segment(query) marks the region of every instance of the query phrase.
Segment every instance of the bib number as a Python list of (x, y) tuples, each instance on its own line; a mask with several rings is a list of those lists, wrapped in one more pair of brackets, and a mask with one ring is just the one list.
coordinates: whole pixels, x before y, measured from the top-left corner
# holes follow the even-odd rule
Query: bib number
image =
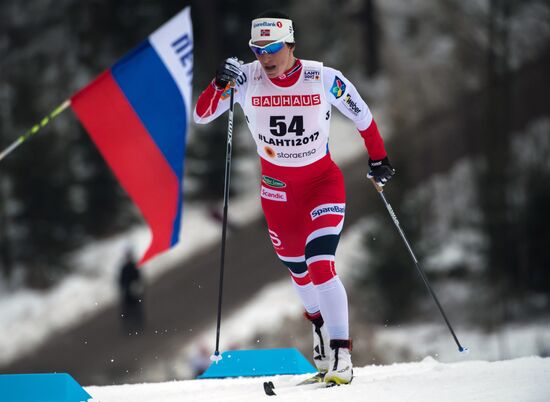
[(270, 131), (272, 135), (281, 137), (286, 135), (288, 133), (293, 133), (297, 136), (302, 136), (304, 132), (303, 116), (293, 116), (291, 119), (290, 124), (287, 125), (285, 118), (285, 116), (270, 116)]

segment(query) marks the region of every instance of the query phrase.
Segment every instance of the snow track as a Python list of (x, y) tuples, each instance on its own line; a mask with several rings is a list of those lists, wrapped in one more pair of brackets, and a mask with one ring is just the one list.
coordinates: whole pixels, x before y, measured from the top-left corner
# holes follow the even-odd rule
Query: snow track
[[(294, 402), (313, 401), (317, 402), (354, 401), (395, 402), (467, 402), (471, 401), (484, 402), (546, 402), (550, 395), (550, 358), (529, 357), (497, 362), (471, 361), (446, 364), (437, 362), (430, 356), (420, 362), (355, 368), (355, 377), (351, 385), (322, 389), (303, 389), (299, 387), (285, 387), (306, 378), (308, 375), (210, 380), (194, 380), (163, 383), (96, 387), (86, 387), (87, 391), (94, 397), (93, 402), (175, 402), (194, 401), (239, 402), (268, 400)], [(273, 381), (282, 391), (276, 396), (265, 396), (262, 385), (263, 381)]]

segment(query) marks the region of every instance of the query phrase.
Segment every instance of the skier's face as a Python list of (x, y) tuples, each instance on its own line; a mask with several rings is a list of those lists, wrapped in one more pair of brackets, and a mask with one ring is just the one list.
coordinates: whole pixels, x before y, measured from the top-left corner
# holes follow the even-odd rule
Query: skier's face
[[(259, 55), (255, 53), (256, 57), (261, 64), (266, 74), (270, 78), (275, 78), (282, 75), (293, 66), (295, 61), (293, 53), (294, 51), (294, 46), (290, 46), (284, 42), (284, 46), (280, 50), (275, 53), (271, 54), (268, 53)], [(255, 45), (262, 46), (268, 45), (272, 41), (259, 41), (254, 43)]]

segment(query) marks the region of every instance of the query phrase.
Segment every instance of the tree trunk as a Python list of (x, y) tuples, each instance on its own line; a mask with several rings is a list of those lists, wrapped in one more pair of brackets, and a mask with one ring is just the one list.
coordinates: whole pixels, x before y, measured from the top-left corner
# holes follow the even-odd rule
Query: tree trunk
[(495, 290), (495, 326), (500, 325), (506, 318), (507, 307), (516, 266), (514, 249), (512, 239), (512, 226), (509, 218), (511, 209), (508, 197), (508, 186), (511, 176), (509, 171), (511, 126), (510, 77), (508, 58), (508, 40), (509, 0), (490, 0), (488, 31), (489, 42), (487, 72), (487, 130), (481, 140), (482, 152), (486, 165), (479, 181), (479, 191), (485, 229), (489, 241), (487, 253), (488, 273), (491, 288)]
[(376, 0), (366, 0), (361, 11), (361, 25), (364, 29), (364, 40), (366, 55), (366, 73), (369, 78), (373, 78), (379, 71), (380, 66), (379, 61), (379, 38), (380, 40), (377, 11)]

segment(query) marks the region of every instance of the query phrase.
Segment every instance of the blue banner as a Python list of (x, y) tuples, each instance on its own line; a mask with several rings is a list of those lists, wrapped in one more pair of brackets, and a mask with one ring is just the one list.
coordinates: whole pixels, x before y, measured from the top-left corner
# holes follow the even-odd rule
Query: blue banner
[(248, 350), (231, 350), (222, 353), (222, 358), (219, 362), (215, 362), (198, 378), (216, 378), (237, 377), (254, 376), (295, 375), (309, 373), (316, 373), (317, 371), (301, 353), (296, 348), (290, 348), (286, 349), (270, 349)]
[(47, 373), (45, 374), (8, 374), (0, 375), (0, 400), (3, 402), (87, 402), (92, 398), (69, 374), (63, 373)]

